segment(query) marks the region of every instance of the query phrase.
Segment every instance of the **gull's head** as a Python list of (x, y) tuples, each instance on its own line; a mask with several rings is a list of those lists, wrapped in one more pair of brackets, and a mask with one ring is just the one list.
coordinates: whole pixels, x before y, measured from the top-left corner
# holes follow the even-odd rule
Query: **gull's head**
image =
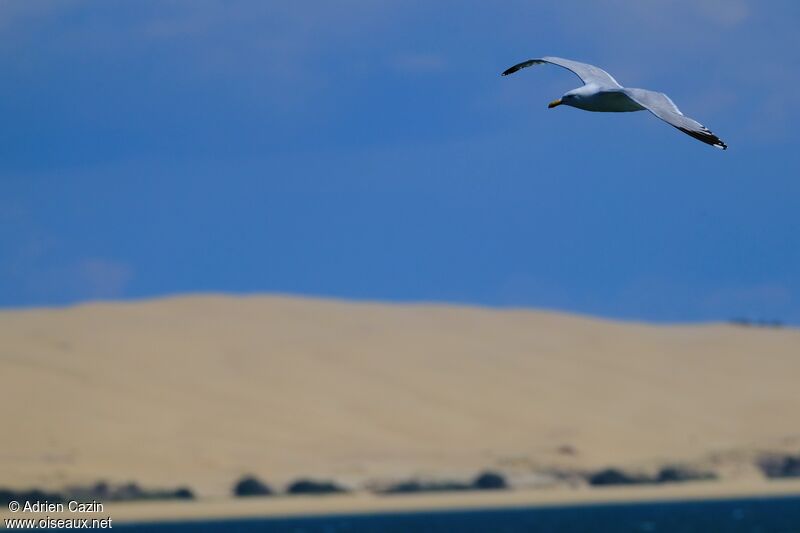
[(548, 108), (551, 109), (560, 105), (573, 105), (577, 96), (572, 93), (565, 93), (562, 97), (557, 99), (553, 101), (548, 104)]

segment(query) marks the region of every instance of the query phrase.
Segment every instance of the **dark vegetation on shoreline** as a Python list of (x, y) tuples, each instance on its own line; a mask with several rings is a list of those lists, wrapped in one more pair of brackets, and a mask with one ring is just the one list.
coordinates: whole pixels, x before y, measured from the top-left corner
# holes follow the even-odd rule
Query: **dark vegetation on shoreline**
[(254, 476), (248, 475), (236, 482), (233, 488), (233, 495), (237, 497), (266, 496), (274, 494), (273, 490), (266, 484)]
[(57, 492), (34, 489), (28, 490), (15, 490), (0, 488), (0, 504), (7, 504), (12, 501), (24, 502), (47, 501), (55, 503), (73, 500), (80, 501), (98, 501), (102, 503), (118, 501), (167, 500), (191, 500), (195, 498), (193, 491), (186, 487), (179, 487), (174, 489), (144, 488), (133, 482), (117, 485), (112, 485), (103, 481), (90, 486), (70, 486)]
[(343, 487), (331, 481), (321, 481), (310, 479), (301, 479), (294, 482), (289, 485), (286, 492), (289, 494), (325, 494), (344, 493), (349, 491)]
[[(477, 490), (493, 490), (510, 488), (502, 474), (487, 471), (476, 476), (471, 482), (453, 481), (423, 481), (414, 479), (402, 481), (371, 489), (375, 494), (396, 494), (426, 492), (468, 491)], [(232, 491), (234, 496), (239, 497), (286, 495), (313, 495), (338, 494), (350, 492), (350, 490), (332, 481), (303, 478), (290, 483), (282, 493), (277, 493), (266, 483), (252, 475), (246, 475), (235, 483)]]
[[(59, 491), (52, 491), (37, 489), (14, 490), (0, 487), (0, 506), (6, 506), (12, 501), (24, 502), (47, 501), (53, 503), (66, 502), (71, 500), (109, 502), (153, 500), (195, 500), (195, 494), (190, 488), (180, 487), (172, 489), (144, 488), (133, 482), (115, 485), (102, 481), (90, 486), (71, 486)], [(632, 472), (619, 468), (611, 467), (589, 472), (570, 472), (570, 476), (581, 479), (590, 486), (655, 485), (712, 480), (719, 479), (714, 471), (701, 470), (681, 465), (665, 465), (652, 475)], [(384, 495), (460, 491), (505, 490), (512, 488), (503, 475), (492, 471), (484, 471), (469, 481), (408, 479), (366, 489), (375, 494)], [(239, 479), (231, 489), (234, 497), (249, 497), (342, 494), (352, 491), (332, 480), (302, 478), (288, 484), (284, 491), (277, 491), (253, 475), (246, 475)], [(800, 454), (764, 453), (756, 461), (756, 465), (767, 479), (800, 478)]]
[(374, 491), (380, 494), (396, 494), (426, 492), (461, 491), (490, 490), (501, 490), (509, 488), (509, 486), (503, 475), (492, 471), (486, 471), (475, 477), (471, 482), (453, 481), (432, 481), (408, 480), (392, 484), (384, 488)]
[(592, 486), (623, 485), (648, 485), (719, 479), (715, 472), (697, 470), (679, 465), (663, 466), (655, 475), (633, 474), (617, 468), (608, 468), (585, 475), (587, 483)]
[[(282, 494), (294, 495), (305, 494), (313, 494), (318, 495), (350, 492), (348, 490), (332, 481), (326, 480), (318, 480), (306, 478), (302, 478), (290, 483)], [(252, 475), (245, 475), (234, 484), (232, 492), (234, 497), (272, 496), (280, 494), (266, 483)]]
[(800, 477), (800, 454), (796, 455), (765, 454), (758, 460), (758, 466), (764, 475), (769, 479), (795, 478)]

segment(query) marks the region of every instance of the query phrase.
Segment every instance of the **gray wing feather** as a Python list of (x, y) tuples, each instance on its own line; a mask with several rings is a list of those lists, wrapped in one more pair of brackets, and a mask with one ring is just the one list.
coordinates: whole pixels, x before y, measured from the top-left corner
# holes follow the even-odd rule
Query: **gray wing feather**
[(553, 64), (569, 70), (575, 74), (586, 84), (594, 84), (601, 87), (614, 88), (620, 88), (622, 87), (610, 74), (596, 66), (566, 59), (548, 56), (548, 57), (527, 60), (511, 67), (502, 73), (503, 76), (509, 75), (523, 68), (541, 64)]
[(683, 132), (702, 142), (724, 150), (727, 149), (727, 145), (713, 133), (700, 123), (684, 115), (666, 94), (640, 89), (621, 89), (627, 96), (662, 120)]

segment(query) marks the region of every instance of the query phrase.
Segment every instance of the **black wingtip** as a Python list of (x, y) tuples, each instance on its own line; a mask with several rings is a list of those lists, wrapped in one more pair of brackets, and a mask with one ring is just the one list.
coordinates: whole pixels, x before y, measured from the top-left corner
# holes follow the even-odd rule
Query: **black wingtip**
[(678, 127), (679, 130), (694, 138), (715, 148), (727, 151), (728, 145), (710, 131), (706, 129), (699, 131), (690, 130), (686, 128)]
[(728, 147), (727, 144), (722, 141), (718, 139), (717, 140), (716, 142), (711, 142), (707, 143), (710, 144), (715, 148), (717, 148), (723, 150), (727, 150)]

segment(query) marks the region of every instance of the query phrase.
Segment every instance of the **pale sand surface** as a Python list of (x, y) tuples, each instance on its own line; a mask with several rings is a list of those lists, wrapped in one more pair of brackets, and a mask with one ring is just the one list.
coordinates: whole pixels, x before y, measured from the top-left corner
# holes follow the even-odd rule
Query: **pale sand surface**
[[(721, 324), (697, 326), (659, 326), (614, 322), (547, 312), (433, 305), (391, 305), (279, 297), (194, 296), (128, 303), (102, 303), (59, 309), (0, 311), (0, 415), (3, 421), (0, 486), (57, 488), (77, 483), (134, 481), (145, 487), (189, 486), (202, 498), (226, 496), (237, 477), (252, 472), (277, 488), (298, 477), (331, 478), (359, 490), (368, 483), (420, 476), (433, 479), (467, 479), (487, 467), (506, 473), (518, 488), (546, 482), (541, 472), (554, 468), (581, 470), (612, 465), (649, 471), (666, 462), (682, 461), (719, 470), (725, 483), (751, 483), (766, 490), (751, 462), (761, 451), (800, 451), (800, 431), (796, 423), (800, 405), (800, 330), (737, 327)], [(459, 495), (453, 498), (511, 497)], [(261, 505), (237, 502), (218, 505)]]
[(229, 499), (212, 499), (193, 502), (136, 502), (104, 504), (102, 511), (94, 513), (12, 513), (0, 509), (0, 529), (5, 518), (93, 518), (102, 519), (110, 516), (113, 525), (137, 522), (159, 522), (179, 520), (203, 520), (394, 512), (411, 512), (460, 509), (493, 509), (621, 502), (655, 502), (777, 496), (800, 496), (800, 481), (757, 481), (744, 483), (729, 483), (703, 482), (664, 486), (531, 490), (424, 494), (393, 496), (378, 496), (367, 494), (327, 496), (306, 496)]

